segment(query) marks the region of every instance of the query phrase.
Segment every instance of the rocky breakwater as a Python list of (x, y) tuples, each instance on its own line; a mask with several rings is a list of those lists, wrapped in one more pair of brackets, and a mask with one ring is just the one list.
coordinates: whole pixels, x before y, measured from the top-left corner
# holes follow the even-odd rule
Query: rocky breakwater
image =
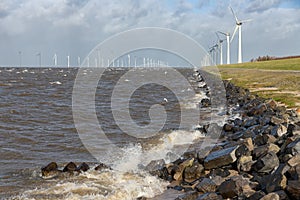
[[(166, 164), (163, 160), (152, 161), (146, 168), (150, 173), (170, 182), (169, 190), (177, 190), (183, 192), (175, 199), (180, 200), (245, 199), (253, 200), (258, 199), (268, 200), (285, 199), (300, 199), (300, 117), (296, 110), (289, 110), (279, 104), (273, 100), (267, 100), (251, 94), (248, 90), (237, 87), (228, 81), (224, 81), (227, 96), (228, 106), (235, 108), (235, 113), (239, 112), (239, 117), (228, 120), (222, 128), (222, 133), (218, 144), (211, 149), (206, 148), (185, 153), (182, 157), (174, 162)], [(205, 125), (202, 129), (209, 134), (209, 126)]]

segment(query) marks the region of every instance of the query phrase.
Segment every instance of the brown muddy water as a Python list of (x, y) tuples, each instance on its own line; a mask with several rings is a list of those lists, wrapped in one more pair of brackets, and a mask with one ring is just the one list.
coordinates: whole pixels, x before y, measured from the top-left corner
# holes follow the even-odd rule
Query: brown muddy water
[[(90, 166), (94, 166), (99, 162), (85, 147), (79, 137), (75, 127), (72, 112), (72, 94), (74, 83), (78, 69), (69, 68), (0, 68), (0, 168), (0, 199), (135, 199), (140, 196), (153, 197), (158, 196), (166, 190), (167, 183), (135, 167), (141, 164), (139, 159), (141, 155), (141, 145), (128, 145), (122, 136), (122, 132), (113, 120), (110, 108), (110, 94), (115, 84), (127, 69), (113, 69), (107, 70), (99, 82), (100, 86), (95, 95), (95, 102), (98, 120), (100, 124), (115, 142), (123, 145), (125, 154), (121, 157), (115, 157), (116, 163), (108, 163), (115, 166), (114, 170), (101, 172), (90, 170), (77, 176), (48, 179), (42, 179), (39, 169), (52, 161), (57, 162), (60, 167), (71, 161), (76, 163), (87, 162)], [(165, 143), (172, 144), (182, 140), (182, 134), (196, 139), (202, 137), (200, 133), (187, 127), (183, 130), (178, 130), (178, 120), (180, 120), (180, 107), (187, 109), (195, 109), (204, 95), (198, 90), (194, 99), (177, 100), (167, 88), (152, 85), (141, 87), (138, 92), (134, 93), (131, 100), (132, 110), (131, 116), (137, 124), (149, 124), (149, 115), (145, 114), (150, 105), (163, 102), (166, 97), (169, 105), (164, 107), (169, 115), (162, 132), (168, 133), (168, 137), (160, 140), (159, 147), (165, 154)], [(180, 71), (193, 84), (197, 84), (192, 80), (193, 69), (180, 69)], [(92, 72), (92, 68), (86, 71)]]

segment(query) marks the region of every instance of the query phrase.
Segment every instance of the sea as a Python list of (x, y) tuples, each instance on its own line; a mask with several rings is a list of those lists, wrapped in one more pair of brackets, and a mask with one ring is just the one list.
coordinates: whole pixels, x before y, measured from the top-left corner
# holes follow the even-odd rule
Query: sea
[[(164, 159), (168, 162), (167, 153), (173, 147), (181, 148), (181, 145), (189, 145), (206, 136), (196, 128), (199, 124), (189, 127), (178, 127), (181, 113), (181, 109), (190, 110), (197, 110), (202, 99), (207, 97), (207, 91), (199, 86), (199, 84), (195, 79), (195, 68), (183, 68), (177, 69), (189, 82), (194, 90), (195, 96), (176, 100), (169, 88), (151, 84), (140, 88), (133, 93), (130, 100), (131, 110), (130, 115), (137, 125), (143, 126), (149, 124), (151, 120), (147, 111), (151, 104), (158, 104), (164, 108), (169, 117), (160, 131), (159, 137), (146, 140), (145, 144), (136, 141), (132, 143), (130, 139), (118, 126), (110, 109), (111, 105), (110, 98), (116, 84), (120, 82), (122, 76), (130, 69), (126, 68), (107, 68), (99, 79), (98, 86), (95, 93), (95, 105), (97, 118), (100, 125), (109, 136), (108, 138), (118, 147), (115, 151), (121, 149), (123, 153), (99, 154), (95, 155), (86, 145), (76, 128), (72, 107), (72, 96), (75, 82), (79, 69), (75, 68), (15, 68), (5, 67), (0, 69), (0, 199), (107, 199), (126, 200), (144, 197), (155, 199), (174, 199), (178, 193), (167, 191), (168, 182), (151, 175), (140, 166), (145, 166), (153, 159)], [(91, 169), (78, 175), (52, 178), (44, 178), (41, 174), (41, 168), (51, 162), (57, 162), (59, 168), (63, 168), (68, 162), (73, 162), (78, 165), (83, 162), (88, 163)], [(101, 162), (111, 166), (111, 170), (96, 171), (92, 169)], [(117, 101), (121, 104), (128, 104), (128, 99), (120, 97)], [(143, 148), (147, 148), (147, 159), (140, 159), (144, 157)], [(83, 73), (93, 73), (93, 69), (87, 69)], [(148, 73), (149, 69), (140, 70), (140, 72)], [(96, 145), (102, 146), (100, 139)], [(125, 79), (127, 83), (135, 80)], [(185, 144), (185, 138), (190, 138)], [(201, 122), (205, 123), (204, 116)], [(104, 146), (107, 141), (102, 141)], [(109, 163), (104, 162), (109, 158)], [(167, 73), (163, 71), (157, 73)]]

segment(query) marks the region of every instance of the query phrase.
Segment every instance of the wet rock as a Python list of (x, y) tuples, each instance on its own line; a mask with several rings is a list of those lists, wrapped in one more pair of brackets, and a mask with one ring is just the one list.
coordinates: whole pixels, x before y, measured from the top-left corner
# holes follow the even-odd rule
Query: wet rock
[(300, 123), (299, 125), (297, 124), (289, 124), (287, 128), (287, 134), (291, 136), (296, 135), (300, 135)]
[(82, 163), (78, 166), (76, 170), (78, 171), (82, 171), (85, 172), (89, 170), (90, 169), (88, 164), (87, 164), (84, 162)]
[(206, 193), (199, 196), (198, 196), (196, 200), (221, 200), (223, 199), (222, 196), (221, 196), (216, 193), (210, 192), (211, 193)]
[(239, 171), (249, 172), (250, 171), (252, 166), (254, 163), (253, 159), (252, 161), (252, 156), (243, 156), (239, 158), (237, 162), (237, 167)]
[(184, 180), (183, 179), (183, 173), (186, 167), (189, 167), (193, 165), (194, 159), (194, 158), (190, 159), (189, 159), (185, 161), (178, 165), (178, 167), (175, 171), (173, 178), (178, 181)]
[(234, 126), (235, 125), (229, 124), (226, 123), (223, 127), (223, 130), (227, 132), (229, 132), (233, 130)]
[(191, 166), (187, 166), (184, 171), (184, 180), (187, 182), (191, 182), (195, 180), (200, 178), (203, 173), (204, 169), (203, 165), (200, 164), (196, 161), (195, 160)]
[(77, 167), (75, 163), (71, 162), (70, 162), (63, 168), (63, 172), (72, 172), (76, 171)]
[(300, 199), (300, 181), (298, 180), (289, 180), (287, 185), (286, 190), (289, 196), (294, 199)]
[(211, 103), (210, 99), (204, 98), (206, 99), (202, 99), (200, 103), (201, 103), (201, 107), (203, 108), (207, 108), (207, 107), (211, 106)]
[(197, 191), (205, 193), (210, 192), (215, 192), (217, 188), (217, 187), (216, 183), (212, 180), (208, 178), (203, 178), (200, 183), (197, 184), (195, 188), (197, 189)]
[(54, 177), (58, 175), (60, 171), (61, 172), (62, 171), (58, 170), (58, 166), (56, 162), (52, 162), (50, 163), (44, 167), (41, 168), (42, 176), (45, 177)]
[(272, 151), (265, 155), (261, 156), (253, 166), (253, 169), (258, 172), (263, 173), (267, 173), (271, 172), (274, 168), (279, 166), (279, 160), (275, 153)]
[(259, 199), (261, 200), (280, 200), (280, 198), (278, 194), (274, 193), (270, 193), (266, 195), (263, 197)]
[(94, 168), (94, 170), (99, 171), (101, 171), (107, 169), (111, 169), (111, 168), (103, 163), (100, 163), (99, 165)]
[(235, 146), (233, 147), (232, 147), (224, 149), (210, 153), (205, 159), (204, 161), (204, 165), (205, 169), (209, 169), (216, 168), (230, 164), (231, 164), (236, 161), (236, 159), (235, 152), (238, 147), (239, 146)]

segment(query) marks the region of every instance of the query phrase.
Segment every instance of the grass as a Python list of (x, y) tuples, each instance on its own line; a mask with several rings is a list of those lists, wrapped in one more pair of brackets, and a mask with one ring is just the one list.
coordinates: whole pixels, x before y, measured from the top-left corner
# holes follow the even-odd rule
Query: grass
[(273, 70), (300, 70), (300, 58), (294, 58), (290, 59), (274, 60), (269, 61), (255, 62), (248, 62), (239, 64), (221, 65), (217, 66), (220, 68), (233, 68), (252, 69)]
[(292, 58), (294, 59), (277, 60), (261, 62), (250, 63), (246, 63), (230, 65), (226, 65), (218, 66), (220, 72), (223, 79), (228, 79), (237, 85), (246, 88), (250, 89), (251, 93), (257, 94), (265, 98), (271, 98), (284, 104), (291, 108), (296, 107), (300, 107), (300, 58)]

